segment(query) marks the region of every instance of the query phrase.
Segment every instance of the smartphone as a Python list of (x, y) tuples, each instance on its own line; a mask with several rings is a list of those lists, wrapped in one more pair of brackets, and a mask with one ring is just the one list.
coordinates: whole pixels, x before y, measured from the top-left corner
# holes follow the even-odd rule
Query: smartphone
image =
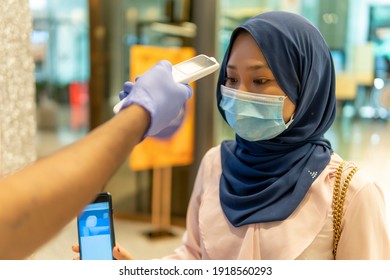
[(80, 260), (113, 260), (113, 248), (115, 245), (115, 240), (112, 205), (112, 195), (108, 192), (102, 192), (97, 196), (93, 202), (86, 206), (82, 212), (77, 217), (78, 238), (80, 249)]
[[(208, 75), (214, 72), (219, 68), (219, 64), (215, 58), (211, 57), (201, 54), (184, 61), (177, 64), (173, 65), (172, 69), (172, 73), (174, 81), (178, 83), (189, 83), (195, 81)], [(122, 100), (114, 106), (113, 110), (115, 114), (118, 113), (124, 101)]]

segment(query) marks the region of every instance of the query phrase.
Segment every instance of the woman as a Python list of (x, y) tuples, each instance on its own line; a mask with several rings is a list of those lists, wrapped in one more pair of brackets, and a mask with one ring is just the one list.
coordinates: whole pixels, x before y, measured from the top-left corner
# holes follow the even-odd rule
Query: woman
[[(217, 87), (218, 110), (236, 133), (236, 139), (224, 142), (208, 151), (201, 164), (187, 212), (187, 228), (182, 245), (166, 259), (358, 259), (390, 259), (390, 247), (385, 215), (384, 197), (380, 187), (361, 170), (356, 172), (349, 184), (341, 227), (342, 231), (336, 254), (333, 250), (333, 229), (332, 198), (337, 170), (343, 160), (333, 151), (330, 142), (323, 136), (334, 121), (336, 112), (335, 77), (330, 51), (320, 33), (310, 22), (298, 15), (285, 12), (267, 12), (251, 18), (234, 30), (222, 64)], [(347, 163), (343, 170), (343, 178), (354, 167), (354, 163)], [(120, 254), (113, 249), (118, 259), (129, 257)]]

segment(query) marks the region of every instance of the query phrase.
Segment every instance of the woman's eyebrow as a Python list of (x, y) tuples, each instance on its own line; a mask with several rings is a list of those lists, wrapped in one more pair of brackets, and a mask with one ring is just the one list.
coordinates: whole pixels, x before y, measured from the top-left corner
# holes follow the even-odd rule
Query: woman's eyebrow
[[(268, 64), (264, 63), (257, 63), (259, 64), (251, 65), (246, 67), (247, 70), (256, 70), (264, 68), (269, 69), (269, 68)], [(236, 66), (229, 64), (227, 65), (227, 69), (236, 70), (237, 68)]]

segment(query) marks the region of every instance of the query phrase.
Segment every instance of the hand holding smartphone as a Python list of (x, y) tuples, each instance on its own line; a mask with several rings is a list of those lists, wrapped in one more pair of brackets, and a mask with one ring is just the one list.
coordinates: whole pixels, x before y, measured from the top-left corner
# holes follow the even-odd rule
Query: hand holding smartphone
[[(195, 81), (208, 75), (214, 72), (219, 68), (219, 64), (215, 58), (211, 57), (201, 54), (184, 61), (177, 64), (173, 65), (172, 70), (173, 80), (177, 83), (181, 83), (186, 84)], [(118, 113), (122, 106), (124, 99), (123, 99), (114, 106), (113, 110), (115, 114)]]
[(113, 260), (113, 248), (115, 245), (115, 238), (113, 221), (112, 200), (111, 194), (107, 192), (103, 192), (98, 195), (94, 201), (84, 208), (77, 218), (78, 234), (78, 238), (80, 249), (80, 260)]

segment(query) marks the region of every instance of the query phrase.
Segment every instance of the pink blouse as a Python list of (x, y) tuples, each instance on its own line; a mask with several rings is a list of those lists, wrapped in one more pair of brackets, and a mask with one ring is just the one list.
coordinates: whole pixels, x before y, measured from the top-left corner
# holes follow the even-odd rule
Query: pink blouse
[[(287, 219), (282, 221), (252, 224), (239, 227), (235, 227), (229, 223), (222, 210), (219, 198), (219, 182), (221, 174), (221, 164), (220, 145), (209, 150), (204, 157), (200, 166), (187, 212), (187, 226), (183, 238), (183, 244), (171, 255), (163, 259), (213, 259), (217, 260), (238, 259), (262, 259), (277, 260), (310, 259), (320, 260), (333, 259), (332, 194), (336, 170), (342, 159), (336, 154), (332, 155), (330, 163), (316, 179), (298, 208)], [(341, 236), (338, 247), (337, 259), (390, 259), (390, 245), (383, 192), (379, 186), (374, 182), (360, 169), (354, 176), (350, 183), (345, 202)], [(352, 168), (350, 164), (344, 170), (344, 175)]]

